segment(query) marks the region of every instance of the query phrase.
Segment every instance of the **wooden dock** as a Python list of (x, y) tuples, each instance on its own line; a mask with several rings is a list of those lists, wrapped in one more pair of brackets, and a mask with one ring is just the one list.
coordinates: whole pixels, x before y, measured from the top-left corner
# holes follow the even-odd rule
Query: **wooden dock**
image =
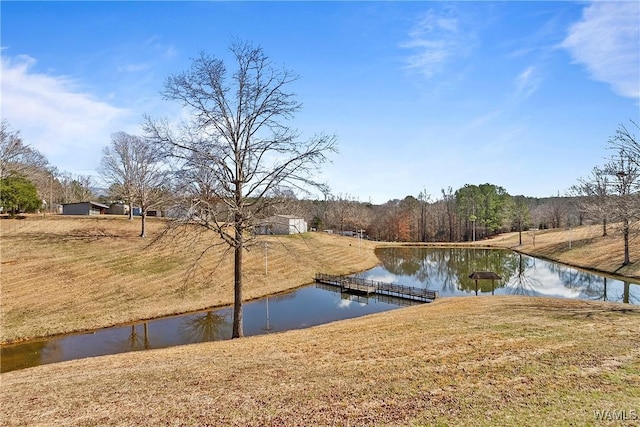
[(437, 291), (427, 289), (376, 281), (350, 276), (340, 276), (317, 273), (315, 279), (315, 282), (334, 286), (340, 288), (342, 292), (366, 295), (370, 295), (374, 294), (415, 301), (426, 302), (432, 301), (439, 296)]

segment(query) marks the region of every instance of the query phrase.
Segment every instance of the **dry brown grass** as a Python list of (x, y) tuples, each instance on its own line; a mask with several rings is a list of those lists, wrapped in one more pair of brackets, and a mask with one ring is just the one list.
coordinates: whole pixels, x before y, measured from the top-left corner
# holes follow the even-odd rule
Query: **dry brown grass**
[[(621, 304), (520, 297), (447, 298), (431, 304), (401, 309), (307, 329), (264, 336), (72, 361), (1, 374), (0, 416), (5, 425), (240, 425), (244, 426), (349, 425), (449, 425), (454, 426), (607, 425), (595, 419), (594, 410), (625, 411), (627, 416), (640, 413), (640, 308)], [(639, 421), (608, 423), (628, 426)]]
[[(594, 410), (624, 411), (627, 416), (640, 413), (640, 308), (621, 304), (520, 297), (449, 298), (428, 304), (280, 334), (71, 361), (1, 374), (0, 417), (3, 425), (454, 425), (459, 426), (522, 425), (602, 425), (595, 417)], [(201, 259), (201, 266), (185, 282), (190, 267), (211, 239), (186, 242), (164, 238), (164, 244), (152, 246), (137, 237), (138, 225), (119, 218), (54, 218), (1, 221), (2, 339), (7, 340), (92, 328), (228, 303), (232, 300), (230, 256), (219, 265), (222, 247), (214, 247)], [(269, 244), (269, 275), (264, 275), (264, 251), (259, 245), (246, 254), (245, 295), (249, 299), (310, 283), (315, 272), (348, 273), (376, 265), (373, 243), (315, 233), (302, 237), (264, 238)], [(538, 233), (535, 249), (529, 241), (517, 248), (517, 234), (478, 243), (505, 246), (572, 264), (612, 271), (619, 267), (620, 239), (599, 239), (597, 229), (573, 229), (572, 250), (568, 250), (568, 231)], [(150, 221), (151, 234), (157, 234), (163, 225), (160, 221)], [(637, 275), (638, 262), (619, 274)], [(636, 241), (632, 254), (640, 254)]]
[[(108, 326), (228, 304), (233, 301), (232, 254), (224, 255), (224, 245), (213, 246), (200, 260), (200, 255), (208, 245), (221, 242), (211, 234), (165, 238), (149, 247), (152, 238), (163, 229), (165, 222), (159, 219), (148, 221), (150, 239), (139, 239), (139, 220), (130, 221), (122, 217), (32, 217), (22, 220), (0, 220), (0, 267), (2, 303), (0, 309), (1, 343)], [(374, 243), (319, 233), (308, 233), (302, 236), (260, 236), (257, 245), (245, 253), (244, 286), (244, 299), (252, 299), (301, 286), (311, 282), (316, 272), (346, 274), (373, 267), (379, 262), (373, 252)], [(263, 243), (269, 243), (267, 275), (265, 269)], [(191, 268), (199, 258), (197, 269)]]
[[(131, 222), (122, 217), (75, 217), (54, 216), (0, 221), (0, 269), (2, 302), (0, 306), (0, 339), (2, 343), (109, 326), (232, 303), (232, 255), (224, 256), (225, 246), (214, 246), (200, 259), (197, 268), (191, 268), (208, 244), (221, 242), (210, 235), (193, 235), (162, 239), (160, 243), (149, 245), (164, 227), (165, 221), (150, 219), (149, 224), (151, 239), (139, 239), (139, 220)], [(304, 236), (273, 237), (264, 235), (245, 255), (244, 299), (252, 299), (301, 286), (312, 281), (316, 272), (343, 274), (364, 270), (378, 264), (372, 249), (378, 244), (319, 233), (309, 233)], [(619, 232), (610, 226), (611, 237), (602, 238), (600, 226), (585, 226), (567, 230), (538, 231), (534, 248), (531, 231), (523, 234), (523, 245), (519, 246), (516, 232), (475, 244), (506, 247), (573, 265), (640, 278), (640, 239), (632, 239), (632, 264), (621, 269), (623, 245)], [(263, 243), (268, 243), (268, 274), (265, 275)], [(571, 250), (568, 244), (569, 237), (572, 241)]]
[(476, 244), (511, 248), (531, 255), (558, 261), (569, 265), (640, 279), (640, 236), (634, 235), (630, 240), (630, 252), (631, 264), (623, 267), (624, 253), (624, 244), (619, 224), (613, 224), (608, 227), (608, 236), (602, 237), (602, 226), (594, 225), (576, 227), (569, 230), (544, 230), (535, 232), (535, 247), (533, 240), (534, 232), (530, 231), (522, 233), (522, 245), (519, 245), (518, 233), (510, 233), (501, 235), (485, 241), (476, 242)]

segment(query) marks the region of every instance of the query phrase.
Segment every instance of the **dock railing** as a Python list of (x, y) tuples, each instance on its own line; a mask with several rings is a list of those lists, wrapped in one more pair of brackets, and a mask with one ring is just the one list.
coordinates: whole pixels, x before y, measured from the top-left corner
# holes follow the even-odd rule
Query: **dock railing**
[(342, 291), (384, 295), (400, 298), (427, 302), (431, 301), (439, 297), (438, 292), (432, 290), (378, 281), (351, 276), (332, 275), (321, 273), (317, 273), (315, 279), (316, 282), (340, 287)]

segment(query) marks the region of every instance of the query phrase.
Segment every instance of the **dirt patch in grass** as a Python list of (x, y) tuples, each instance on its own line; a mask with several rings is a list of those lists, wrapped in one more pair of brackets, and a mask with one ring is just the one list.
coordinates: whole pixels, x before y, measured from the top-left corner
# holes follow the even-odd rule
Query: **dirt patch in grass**
[(406, 308), (312, 328), (264, 336), (66, 362), (2, 374), (0, 413), (5, 425), (135, 425), (442, 425), (471, 426), (514, 425), (600, 425), (594, 411), (640, 411), (640, 308), (618, 304), (521, 297), (447, 298), (432, 304)]

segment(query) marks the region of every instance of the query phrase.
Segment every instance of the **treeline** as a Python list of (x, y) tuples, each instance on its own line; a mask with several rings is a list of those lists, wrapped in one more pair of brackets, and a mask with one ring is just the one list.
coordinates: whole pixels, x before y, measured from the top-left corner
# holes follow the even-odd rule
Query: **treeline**
[(329, 196), (324, 200), (299, 200), (291, 196), (283, 198), (272, 213), (297, 215), (306, 219), (313, 229), (351, 236), (362, 236), (373, 240), (407, 242), (448, 242), (471, 241), (483, 239), (503, 232), (523, 230), (534, 228), (543, 229), (576, 226), (596, 219), (587, 217), (581, 210), (580, 197), (565, 197), (535, 198), (509, 195), (502, 187), (491, 184), (467, 185), (455, 191), (450, 188), (442, 191), (437, 199), (422, 191), (418, 196), (409, 195), (402, 199), (394, 199), (378, 205), (360, 201), (356, 198), (348, 195)]
[[(542, 198), (509, 195), (503, 187), (488, 183), (477, 185), (469, 184), (457, 189), (447, 188), (434, 195), (426, 190), (378, 205), (362, 201), (349, 194), (326, 195), (323, 200), (311, 200), (297, 197), (292, 190), (272, 191), (265, 197), (270, 201), (256, 221), (273, 214), (296, 215), (305, 218), (311, 228), (352, 236), (361, 235), (374, 240), (406, 242), (452, 242), (480, 240), (503, 232), (536, 229), (563, 228), (596, 223), (602, 224), (605, 236), (609, 222), (622, 222), (627, 247), (629, 238), (640, 219), (640, 150), (637, 136), (624, 125), (620, 125), (615, 134), (607, 143), (612, 155), (604, 165), (594, 167), (591, 176), (581, 179), (564, 195)], [(105, 147), (100, 173), (109, 186), (105, 194), (93, 194), (94, 182), (92, 177), (62, 173), (49, 163), (44, 156), (23, 142), (18, 131), (12, 131), (7, 122), (3, 120), (0, 150), (0, 204), (6, 212), (50, 210), (58, 204), (95, 200), (108, 204), (117, 201), (144, 207), (142, 212), (151, 207), (169, 214), (178, 207), (185, 195), (184, 187), (176, 186), (159, 153), (150, 149), (144, 138), (120, 133), (113, 134), (111, 146)], [(199, 201), (208, 189), (216, 185), (204, 176), (192, 176), (187, 182), (196, 189)], [(191, 190), (187, 196), (193, 199), (195, 193)]]

